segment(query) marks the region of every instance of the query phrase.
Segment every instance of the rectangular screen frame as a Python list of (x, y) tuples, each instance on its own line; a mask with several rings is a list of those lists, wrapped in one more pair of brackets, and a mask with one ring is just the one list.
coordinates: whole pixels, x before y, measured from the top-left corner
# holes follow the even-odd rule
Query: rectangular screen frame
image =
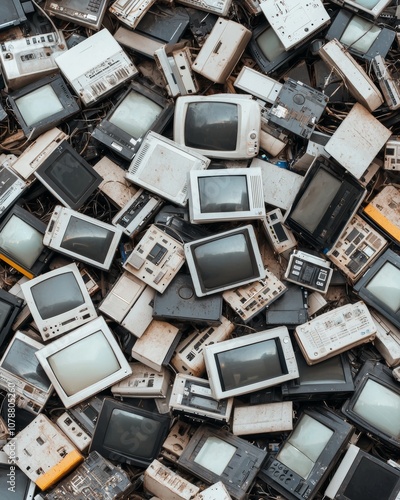
[(6, 322), (0, 331), (0, 356), (3, 352), (4, 348), (6, 348), (9, 335), (12, 330), (12, 326), (16, 317), (22, 309), (24, 300), (0, 288), (0, 303), (2, 302), (10, 306), (10, 311), (7, 316)]
[(16, 26), (21, 24), (27, 21), (27, 18), (22, 7), (20, 0), (8, 0), (11, 5), (15, 8), (16, 17), (13, 19), (6, 22), (1, 23), (1, 17), (0, 20), (0, 30), (11, 27), (12, 26)]

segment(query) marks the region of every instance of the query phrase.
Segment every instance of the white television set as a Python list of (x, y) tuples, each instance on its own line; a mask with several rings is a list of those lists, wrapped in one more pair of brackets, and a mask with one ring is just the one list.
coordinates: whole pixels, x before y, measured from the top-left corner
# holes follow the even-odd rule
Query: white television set
[(232, 221), (239, 220), (260, 219), (265, 217), (265, 205), (263, 191), (263, 182), (261, 168), (255, 167), (253, 168), (242, 168), (214, 169), (202, 171), (191, 171), (189, 175), (189, 206), (190, 222), (195, 223), (209, 223), (225, 220)]
[(205, 346), (203, 351), (206, 368), (212, 392), (217, 399), (233, 397), (267, 388), (299, 377), (297, 363), (288, 329), (284, 325), (272, 329), (254, 333)]
[(178, 143), (186, 146), (209, 158), (236, 159), (248, 159), (254, 157), (258, 154), (261, 128), (261, 106), (248, 94), (216, 94), (206, 96), (181, 96), (176, 99), (173, 128), (174, 140)]
[(43, 339), (48, 340), (68, 332), (88, 322), (97, 317), (97, 313), (82, 277), (76, 264), (72, 263), (40, 275), (33, 279), (21, 284), (21, 290), (37, 327)]
[(37, 357), (62, 402), (67, 409), (113, 385), (132, 374), (131, 368), (124, 354), (103, 317), (101, 316), (55, 340), (35, 353)]

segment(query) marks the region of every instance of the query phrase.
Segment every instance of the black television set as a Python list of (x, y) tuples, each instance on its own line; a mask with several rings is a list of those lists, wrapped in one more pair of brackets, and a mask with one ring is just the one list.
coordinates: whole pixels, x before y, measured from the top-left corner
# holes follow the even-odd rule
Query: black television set
[(351, 397), (342, 405), (342, 413), (360, 429), (374, 435), (382, 442), (388, 446), (400, 450), (400, 386), (392, 376), (392, 370), (381, 363), (368, 360), (364, 364), (359, 371), (355, 379), (355, 391)]
[(385, 57), (390, 49), (396, 34), (394, 30), (374, 22), (346, 9), (340, 9), (325, 36), (327, 40), (337, 39), (352, 55), (367, 61), (372, 61), (377, 54)]
[(36, 487), (35, 483), (29, 479), (27, 475), (13, 463), (5, 452), (0, 451), (0, 488), (2, 500), (33, 500)]
[(40, 79), (13, 92), (8, 95), (8, 100), (16, 118), (25, 135), (29, 140), (33, 140), (46, 131), (56, 126), (78, 112), (80, 109), (75, 98), (69, 90), (64, 79), (58, 74), (54, 74)]
[(63, 140), (52, 153), (48, 156), (34, 173), (34, 174), (47, 188), (64, 206), (77, 210), (82, 206), (103, 180), (103, 179), (83, 157), (71, 146), (67, 140)]
[(354, 292), (363, 300), (379, 312), (400, 329), (400, 256), (389, 248), (378, 258), (356, 283), (353, 288)]
[(317, 250), (326, 253), (335, 243), (362, 202), (367, 192), (360, 182), (340, 165), (333, 160), (318, 155), (309, 168), (290, 208), (286, 214), (284, 223), (313, 247)]
[(167, 125), (172, 117), (174, 110), (174, 105), (172, 100), (167, 98), (161, 94), (146, 86), (138, 81), (130, 82), (130, 84), (128, 88), (92, 133), (93, 137), (107, 146), (113, 151), (127, 160), (132, 160), (140, 146), (145, 135), (151, 130), (157, 133), (161, 133)]
[(27, 21), (27, 18), (22, 7), (20, 0), (2, 0), (2, 4), (0, 8), (0, 30), (6, 29), (12, 26), (16, 26)]
[(43, 244), (43, 237), (46, 230), (46, 224), (29, 212), (18, 205), (14, 205), (1, 222), (0, 225), (0, 259), (30, 279), (42, 273), (52, 255), (52, 251)]
[(101, 408), (90, 447), (90, 452), (95, 451), (99, 452), (104, 458), (146, 469), (158, 455), (162, 445), (168, 433), (171, 421), (169, 415), (150, 411), (106, 397)]
[(18, 315), (22, 308), (23, 304), (23, 299), (16, 296), (0, 288), (0, 354), (6, 346), (6, 341), (11, 331), (11, 328), (17, 315)]

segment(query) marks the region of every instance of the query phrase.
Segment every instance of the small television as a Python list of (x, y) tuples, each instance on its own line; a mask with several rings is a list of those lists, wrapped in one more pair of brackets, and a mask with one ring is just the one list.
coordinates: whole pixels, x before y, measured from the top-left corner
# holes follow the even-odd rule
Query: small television
[(0, 259), (2, 260), (30, 279), (40, 274), (44, 269), (52, 255), (52, 251), (43, 244), (43, 238), (46, 229), (46, 225), (31, 213), (17, 205), (14, 205), (1, 222), (0, 225)]
[(34, 172), (35, 177), (65, 206), (77, 210), (84, 204), (89, 197), (100, 184), (104, 180), (85, 159), (79, 155), (73, 147), (69, 144), (66, 139), (58, 144), (57, 148), (52, 152)]
[(0, 489), (2, 497), (2, 500), (33, 500), (36, 486), (34, 482), (30, 480), (26, 474), (13, 463), (5, 452), (0, 451)]
[(353, 288), (354, 292), (363, 300), (379, 312), (400, 329), (400, 256), (391, 249), (387, 249), (371, 266), (362, 276)]
[(27, 21), (27, 19), (21, 4), (21, 0), (3, 0), (0, 12), (0, 30), (8, 28), (12, 26), (16, 26)]
[(13, 92), (8, 95), (8, 100), (18, 122), (28, 140), (33, 140), (46, 131), (65, 121), (80, 110), (76, 100), (69, 90), (63, 78), (58, 74), (41, 78), (41, 79)]
[(366, 361), (355, 377), (355, 391), (351, 398), (346, 401), (342, 407), (342, 413), (359, 428), (364, 431), (372, 434), (385, 444), (393, 448), (400, 449), (400, 386), (392, 376), (392, 370), (378, 362)]
[(128, 88), (106, 116), (94, 130), (92, 136), (96, 139), (127, 160), (132, 160), (142, 141), (147, 132), (151, 130), (157, 133), (161, 133), (164, 129), (172, 117), (174, 110), (173, 101), (156, 92), (138, 81), (130, 82), (130, 84)]
[(346, 6), (349, 10), (359, 12), (357, 11), (361, 11), (366, 13), (375, 18), (379, 17), (381, 13), (391, 2), (391, 0), (331, 0), (335, 3), (346, 8)]
[(261, 125), (261, 108), (251, 95), (244, 94), (215, 94), (207, 96), (181, 96), (176, 99), (173, 130), (174, 139), (177, 143), (193, 149), (203, 155), (211, 158), (234, 159), (248, 159), (254, 157), (258, 154), (259, 148)]
[(397, 468), (364, 451), (351, 443), (348, 449), (324, 493), (324, 498), (340, 500), (395, 500), (399, 498), (400, 486), (400, 470)]
[(111, 225), (71, 209), (59, 205), (55, 207), (43, 239), (43, 244), (60, 253), (104, 270), (108, 270), (112, 263), (116, 249), (122, 235), (122, 230)]
[(284, 223), (316, 249), (325, 253), (331, 248), (340, 236), (362, 202), (366, 194), (366, 190), (357, 179), (348, 172), (340, 165), (333, 160), (320, 156), (315, 159), (310, 167), (290, 208), (285, 215)]
[(208, 484), (214, 484), (219, 481), (223, 483), (230, 496), (236, 500), (243, 500), (248, 498), (248, 493), (252, 487), (267, 455), (266, 451), (237, 436), (226, 430), (216, 428), (203, 423), (195, 432), (181, 454), (177, 462), (178, 466)]
[(88, 323), (77, 328), (52, 342), (36, 352), (36, 356), (53, 385), (65, 408), (69, 408), (92, 396), (131, 375), (131, 368), (122, 351), (103, 317), (101, 316)]
[(23, 299), (12, 294), (0, 288), (0, 354), (4, 348), (7, 344), (7, 340), (9, 335), (12, 330), (12, 326), (16, 317), (22, 309), (23, 305)]
[(199, 297), (219, 292), (233, 288), (261, 279), (265, 279), (265, 271), (255, 234), (254, 229), (250, 224), (242, 227), (219, 233), (184, 244), (186, 262), (192, 279), (195, 292)]
[[(390, 49), (395, 37), (395, 31), (375, 23), (352, 12), (345, 9), (340, 9), (325, 36), (327, 40), (337, 39), (353, 56), (358, 57), (367, 61), (372, 61), (378, 55), (385, 57)], [(374, 4), (374, 0), (371, 1), (367, 0), (370, 4)], [(361, 0), (366, 4), (366, 0)]]
[(171, 422), (169, 415), (150, 411), (109, 398), (104, 398), (95, 429), (90, 447), (90, 452), (95, 451), (101, 454), (104, 458), (146, 469), (158, 455), (162, 445), (168, 433)]
[(260, 167), (246, 168), (214, 169), (204, 171), (192, 170), (189, 174), (189, 206), (190, 222), (195, 223), (208, 223), (226, 220), (231, 221), (239, 220), (258, 219), (265, 217), (265, 205), (263, 191), (263, 179)]
[(277, 385), (292, 379), (298, 378), (299, 374), (295, 355), (287, 327), (283, 326), (255, 333), (205, 346), (203, 351), (206, 368), (212, 391), (216, 399), (238, 396)]
[(45, 273), (33, 279), (21, 284), (21, 290), (37, 327), (44, 340), (49, 340), (72, 330), (88, 322), (97, 317), (97, 313), (82, 277), (76, 264), (72, 263)]

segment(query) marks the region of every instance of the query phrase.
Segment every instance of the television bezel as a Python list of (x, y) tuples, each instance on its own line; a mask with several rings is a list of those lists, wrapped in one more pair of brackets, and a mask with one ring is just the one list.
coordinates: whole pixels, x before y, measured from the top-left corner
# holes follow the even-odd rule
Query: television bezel
[[(0, 259), (2, 260), (21, 273), (30, 279), (42, 273), (53, 253), (43, 242), (43, 248), (38, 258), (30, 268), (26, 266), (13, 257), (10, 253), (5, 251), (0, 247)], [(44, 235), (46, 230), (46, 224), (25, 209), (18, 205), (14, 205), (7, 213), (0, 223), (0, 235), (4, 228), (13, 216), (17, 217), (40, 233)]]
[(355, 380), (355, 391), (351, 397), (345, 401), (341, 409), (343, 415), (356, 425), (359, 429), (372, 434), (385, 444), (392, 448), (400, 449), (400, 435), (397, 439), (393, 436), (375, 427), (360, 416), (354, 411), (354, 407), (358, 400), (367, 382), (371, 380), (379, 384), (398, 395), (400, 400), (400, 386), (392, 376), (391, 370), (380, 362), (366, 361), (357, 374)]
[[(79, 327), (59, 338), (54, 340), (50, 343), (35, 353), (40, 363), (53, 385), (65, 408), (67, 409), (94, 395), (118, 382), (131, 374), (131, 368), (124, 354), (113, 335), (104, 318), (100, 316), (80, 327)], [(102, 332), (111, 349), (116, 357), (120, 367), (117, 371), (103, 379), (98, 381), (71, 395), (67, 395), (57, 378), (49, 363), (49, 358), (53, 355), (74, 344), (85, 339), (98, 331)]]
[[(105, 145), (117, 154), (121, 156), (126, 160), (131, 161), (134, 157), (144, 138), (150, 130), (161, 134), (173, 116), (174, 110), (174, 105), (173, 100), (169, 99), (141, 83), (137, 81), (132, 81), (126, 90), (107, 114), (105, 118), (97, 125), (92, 134), (94, 138)], [(110, 119), (118, 107), (131, 92), (135, 92), (164, 108), (148, 130), (143, 133), (140, 137), (135, 138), (111, 122)]]
[(0, 331), (0, 356), (3, 352), (3, 348), (7, 346), (6, 345), (10, 334), (12, 330), (12, 326), (15, 320), (15, 319), (22, 309), (24, 302), (22, 298), (16, 296), (11, 293), (0, 288), (0, 303), (2, 302), (10, 306), (11, 308), (7, 316), (7, 318), (3, 326)]
[[(242, 395), (268, 388), (299, 377), (295, 355), (289, 332), (286, 326), (280, 326), (278, 327), (253, 333), (240, 337), (234, 338), (205, 346), (203, 352), (206, 369), (212, 392), (216, 399), (220, 399)], [(269, 340), (274, 340), (276, 344), (279, 358), (282, 368), (285, 373), (259, 382), (249, 384), (244, 386), (226, 390), (223, 386), (217, 360), (217, 355), (221, 353), (242, 348)]]
[[(26, 476), (27, 486), (25, 490), (23, 498), (20, 498), (16, 500), (34, 500), (36, 486), (35, 482), (29, 479), (26, 475), (24, 471), (23, 471), (14, 463), (12, 461), (8, 455), (4, 451), (0, 451), (0, 468), (7, 466), (9, 473), (11, 473), (15, 470), (19, 470), (23, 475), (23, 477)], [(12, 479), (12, 474), (8, 477), (10, 482)], [(13, 492), (11, 495), (12, 496)]]
[[(75, 98), (69, 90), (65, 81), (60, 74), (55, 74), (40, 79), (21, 88), (13, 92), (8, 95), (8, 101), (25, 136), (30, 140), (37, 138), (38, 136), (65, 121), (78, 112), (80, 108)], [(18, 107), (17, 102), (18, 99), (25, 96), (34, 91), (46, 86), (50, 85), (63, 107), (62, 110), (31, 125), (27, 125)]]
[[(250, 159), (254, 157), (258, 154), (261, 134), (261, 110), (260, 106), (254, 98), (248, 94), (235, 94), (221, 93), (223, 94), (179, 96), (176, 100), (175, 105), (173, 128), (174, 141), (200, 154), (210, 158), (229, 159)], [(187, 113), (190, 104), (203, 103), (221, 103), (236, 104), (238, 107), (238, 127), (235, 150), (213, 150), (204, 148), (194, 148), (186, 144), (185, 139), (185, 125)]]
[(0, 30), (11, 27), (12, 26), (16, 26), (21, 24), (27, 21), (27, 18), (25, 14), (20, 0), (9, 0), (10, 4), (15, 8), (16, 17), (14, 19), (0, 24)]
[[(155, 412), (151, 412), (145, 409), (106, 397), (103, 401), (97, 420), (89, 450), (89, 452), (96, 451), (100, 453), (104, 458), (134, 466), (144, 468), (148, 467), (150, 464), (158, 455), (162, 445), (168, 434), (171, 422), (170, 414), (162, 414)], [(160, 423), (160, 428), (155, 441), (153, 455), (150, 459), (139, 458), (134, 456), (129, 456), (121, 451), (112, 450), (104, 444), (104, 440), (111, 417), (114, 410), (119, 410), (134, 414)], [(129, 441), (129, 436), (126, 437)]]
[[(385, 57), (390, 49), (396, 35), (395, 31), (374, 23), (374, 21), (355, 12), (344, 9), (340, 9), (325, 35), (325, 39), (329, 41), (335, 39), (339, 41), (351, 55), (362, 59), (366, 61), (371, 62), (378, 55)], [(359, 17), (381, 29), (381, 31), (376, 38), (367, 51), (363, 53), (355, 49), (350, 46), (344, 45), (341, 39), (348, 25), (354, 17)]]
[[(57, 205), (54, 209), (53, 214), (47, 227), (44, 236), (43, 243), (52, 249), (71, 258), (81, 261), (103, 270), (109, 270), (113, 261), (114, 255), (123, 233), (122, 229), (116, 227), (112, 225), (96, 219), (74, 210), (63, 206)], [(61, 246), (63, 242), (65, 234), (72, 217), (85, 221), (93, 225), (114, 233), (104, 261), (100, 262), (64, 248)]]
[[(101, 183), (103, 179), (91, 165), (71, 146), (67, 140), (63, 140), (58, 144), (56, 148), (41, 164), (34, 172), (35, 177), (65, 206), (74, 210), (78, 210)], [(92, 180), (90, 184), (81, 195), (74, 199), (64, 190), (49, 176), (48, 171), (64, 154), (68, 154), (72, 156), (74, 160), (81, 170), (86, 172), (92, 176)]]
[(362, 14), (365, 13), (370, 15), (375, 18), (379, 17), (381, 13), (391, 2), (391, 0), (378, 0), (377, 3), (373, 8), (369, 9), (356, 1), (352, 0), (331, 0), (336, 4), (348, 9), (356, 12), (361, 11)]
[[(207, 223), (223, 221), (234, 221), (258, 219), (265, 217), (266, 213), (263, 191), (263, 179), (260, 167), (250, 167), (248, 168), (210, 169), (204, 170), (193, 170), (189, 172), (189, 214), (191, 223)], [(245, 177), (247, 194), (249, 205), (249, 210), (227, 211), (202, 212), (201, 206), (199, 178), (211, 178), (213, 177)]]
[[(21, 289), (28, 307), (36, 325), (42, 337), (45, 341), (68, 332), (88, 322), (97, 317), (97, 313), (84, 281), (76, 264), (72, 263), (47, 272), (21, 284)], [(70, 310), (47, 319), (43, 319), (35, 301), (32, 289), (39, 284), (43, 284), (50, 278), (61, 276), (71, 273), (74, 277), (83, 297), (83, 303)]]
[(388, 247), (378, 258), (353, 286), (353, 291), (364, 301), (379, 312), (386, 318), (393, 323), (396, 327), (400, 328), (400, 307), (397, 313), (392, 310), (366, 288), (371, 280), (381, 271), (385, 264), (390, 263), (400, 271), (400, 256)]
[[(233, 229), (195, 240), (184, 244), (184, 250), (186, 261), (193, 283), (195, 294), (200, 297), (227, 290), (261, 279), (265, 279), (265, 270), (255, 234), (254, 227), (250, 225), (246, 225), (241, 227)], [(243, 234), (246, 240), (249, 252), (251, 253), (252, 266), (254, 271), (259, 271), (251, 277), (244, 280), (233, 282), (208, 290), (203, 286), (201, 278), (197, 268), (196, 260), (194, 256), (194, 252), (196, 248), (204, 244), (222, 239), (237, 234)]]

